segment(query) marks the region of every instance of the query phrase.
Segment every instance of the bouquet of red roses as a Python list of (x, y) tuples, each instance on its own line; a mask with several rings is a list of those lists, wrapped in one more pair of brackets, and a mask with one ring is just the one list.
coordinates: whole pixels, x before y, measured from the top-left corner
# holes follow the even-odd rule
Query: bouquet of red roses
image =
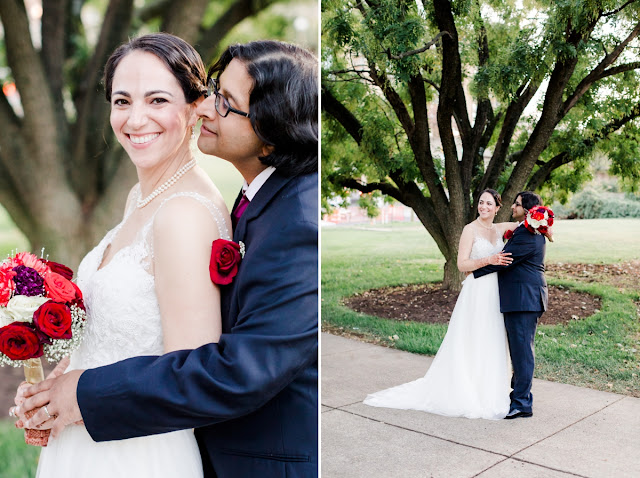
[(553, 226), (554, 220), (554, 216), (553, 212), (550, 208), (543, 206), (535, 206), (528, 211), (523, 225), (531, 232), (537, 234), (547, 235), (549, 227)]
[[(30, 383), (36, 383), (45, 379), (40, 358), (44, 356), (51, 362), (58, 361), (72, 352), (80, 343), (86, 316), (81, 290), (71, 281), (74, 272), (64, 265), (43, 259), (27, 252), (21, 252), (0, 263), (0, 365), (24, 366), (26, 380)], [(43, 431), (33, 430), (25, 430), (25, 438), (28, 443), (41, 445), (46, 443), (47, 434), (43, 437)]]

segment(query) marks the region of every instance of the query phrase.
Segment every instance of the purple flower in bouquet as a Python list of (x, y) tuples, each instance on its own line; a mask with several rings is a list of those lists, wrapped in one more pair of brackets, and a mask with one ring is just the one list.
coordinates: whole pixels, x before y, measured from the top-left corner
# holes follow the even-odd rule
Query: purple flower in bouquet
[(44, 295), (44, 281), (40, 274), (34, 269), (23, 265), (19, 265), (12, 269), (17, 274), (13, 279), (16, 286), (15, 291), (15, 295), (34, 296)]

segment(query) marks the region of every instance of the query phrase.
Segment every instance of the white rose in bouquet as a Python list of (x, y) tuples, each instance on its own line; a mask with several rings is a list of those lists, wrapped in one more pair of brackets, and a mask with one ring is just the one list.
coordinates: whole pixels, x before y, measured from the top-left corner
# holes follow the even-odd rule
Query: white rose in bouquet
[(10, 324), (14, 322), (15, 320), (11, 315), (7, 313), (5, 308), (4, 307), (0, 307), (0, 327), (3, 327)]
[(6, 307), (6, 313), (10, 315), (13, 319), (13, 321), (16, 321), (32, 323), (33, 314), (41, 305), (49, 301), (49, 299), (41, 296), (28, 296), (18, 295), (10, 299)]

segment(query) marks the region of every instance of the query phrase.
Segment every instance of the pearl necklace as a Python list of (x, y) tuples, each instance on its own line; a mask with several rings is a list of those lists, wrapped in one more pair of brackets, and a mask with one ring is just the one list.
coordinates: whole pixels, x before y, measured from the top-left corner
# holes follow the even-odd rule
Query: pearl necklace
[(494, 226), (493, 222), (490, 227), (488, 227), (483, 224), (482, 223), (479, 218), (476, 221), (480, 226), (488, 230), (492, 230)]
[(177, 170), (175, 174), (149, 194), (146, 198), (142, 199), (138, 199), (137, 204), (137, 208), (143, 208), (159, 195), (168, 189), (172, 186), (185, 174), (196, 165), (196, 159), (194, 158)]

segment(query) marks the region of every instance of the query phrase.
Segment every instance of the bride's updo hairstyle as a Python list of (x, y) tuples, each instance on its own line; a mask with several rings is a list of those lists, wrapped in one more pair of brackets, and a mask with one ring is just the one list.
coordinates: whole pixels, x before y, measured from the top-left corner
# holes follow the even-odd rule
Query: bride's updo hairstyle
[(273, 150), (269, 155), (259, 158), (262, 163), (268, 166), (273, 166), (284, 176), (293, 176), (314, 172), (318, 170), (318, 62), (315, 56), (308, 51), (295, 45), (277, 41), (266, 40), (228, 46), (217, 62), (209, 69), (208, 77), (218, 78), (233, 59), (239, 60), (246, 68), (253, 82), (249, 100), (249, 119), (258, 138), (267, 145), (273, 146)]
[(190, 104), (206, 93), (206, 74), (204, 65), (200, 56), (193, 47), (179, 37), (166, 33), (152, 33), (133, 39), (117, 48), (108, 59), (104, 69), (103, 83), (105, 87), (105, 94), (107, 101), (111, 102), (112, 84), (115, 71), (120, 61), (128, 54), (134, 51), (144, 51), (154, 55), (163, 62), (172, 73), (180, 85), (184, 94), (186, 102)]
[(479, 197), (481, 197), (483, 194), (488, 193), (492, 195), (494, 199), (495, 203), (497, 207), (501, 207), (502, 205), (501, 195), (495, 190), (493, 189), (488, 189), (490, 188), (483, 190)]

